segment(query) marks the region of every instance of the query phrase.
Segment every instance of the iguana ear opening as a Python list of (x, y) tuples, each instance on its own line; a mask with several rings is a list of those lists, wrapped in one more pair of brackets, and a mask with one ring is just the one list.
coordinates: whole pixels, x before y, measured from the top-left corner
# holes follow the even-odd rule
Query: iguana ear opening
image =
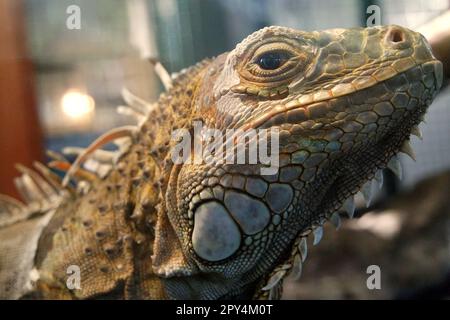
[(160, 206), (158, 213), (153, 250), (152, 263), (153, 271), (159, 276), (163, 277), (186, 276), (190, 276), (197, 273), (198, 271), (196, 267), (188, 262), (184, 255), (178, 238), (163, 208), (165, 206)]

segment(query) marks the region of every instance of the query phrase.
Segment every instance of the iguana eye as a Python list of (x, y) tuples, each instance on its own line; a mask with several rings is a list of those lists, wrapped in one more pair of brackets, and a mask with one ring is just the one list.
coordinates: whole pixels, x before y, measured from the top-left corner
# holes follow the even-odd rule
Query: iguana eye
[(273, 100), (283, 98), (289, 92), (288, 86), (296, 77), (300, 79), (309, 69), (316, 49), (314, 43), (308, 39), (302, 39), (296, 38), (292, 39), (285, 37), (270, 37), (268, 36), (250, 43), (245, 46), (241, 45), (236, 48), (236, 52), (230, 56), (230, 61), (237, 62), (233, 65), (239, 76), (239, 82), (231, 88), (232, 92), (240, 94), (251, 95), (255, 95), (265, 99), (269, 99)]
[[(286, 41), (269, 42), (261, 44), (257, 44), (256, 48), (249, 48), (248, 56), (243, 58), (240, 67), (238, 68), (242, 81), (240, 86), (245, 87), (244, 82), (253, 85), (251, 86), (261, 85), (266, 89), (270, 87), (277, 87), (285, 84), (294, 77), (298, 75), (302, 71), (309, 58), (309, 52), (296, 42), (290, 43), (290, 41), (285, 39)], [(256, 87), (255, 90), (259, 92)]]
[(267, 70), (273, 70), (277, 69), (283, 65), (290, 57), (290, 54), (286, 52), (280, 51), (272, 51), (274, 52), (270, 52), (264, 53), (258, 57), (257, 56), (256, 62), (258, 66), (262, 69)]

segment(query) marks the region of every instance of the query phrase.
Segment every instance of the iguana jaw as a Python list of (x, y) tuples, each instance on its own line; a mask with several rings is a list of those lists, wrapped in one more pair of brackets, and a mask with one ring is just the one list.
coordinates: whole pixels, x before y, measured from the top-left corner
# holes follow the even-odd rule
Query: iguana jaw
[[(401, 151), (410, 153), (409, 141), (411, 133), (421, 122), (427, 108), (437, 93), (442, 83), (442, 65), (437, 59), (411, 68), (400, 74), (389, 79), (395, 82), (395, 78), (414, 73), (414, 69), (425, 69), (429, 71), (428, 75), (433, 74), (434, 83), (428, 83), (424, 94), (419, 99), (417, 106), (411, 107), (407, 105), (394, 105), (393, 114), (397, 111), (402, 110), (401, 114), (397, 113), (396, 119), (391, 119), (384, 128), (378, 124), (378, 130), (375, 134), (365, 137), (363, 141), (355, 141), (342, 147), (334, 156), (332, 164), (328, 167), (322, 168), (322, 172), (313, 179), (319, 182), (312, 183), (312, 187), (316, 184), (323, 188), (329, 186), (328, 190), (324, 195), (320, 205), (315, 213), (311, 213), (311, 226), (316, 224), (324, 217), (328, 217), (341, 208), (346, 199), (360, 191), (364, 183), (372, 179), (377, 171), (386, 167), (390, 161)], [(265, 122), (260, 122), (258, 128), (278, 127), (288, 129), (293, 127), (289, 122), (289, 113), (300, 111), (302, 116), (305, 116), (304, 121), (312, 120), (318, 123), (326, 123), (321, 128), (326, 131), (330, 127), (338, 127), (335, 122), (330, 126), (324, 120), (326, 112), (323, 117), (313, 117), (307, 110), (313, 104), (299, 106), (280, 108), (251, 123), (255, 125), (264, 118)], [(315, 135), (314, 130), (304, 130), (298, 134), (300, 141), (305, 137), (313, 137), (313, 139), (319, 139), (328, 134)], [(342, 110), (333, 110), (333, 104), (329, 103), (330, 99), (321, 101), (329, 111), (337, 113)], [(351, 101), (354, 90), (350, 94), (339, 96), (347, 101)], [(409, 90), (418, 82), (423, 84), (423, 79), (419, 81), (410, 81)], [(311, 190), (316, 200), (318, 195), (322, 193), (318, 190)], [(365, 89), (370, 97), (371, 86)], [(404, 87), (398, 91), (409, 93)], [(339, 124), (345, 127), (345, 122)], [(395, 89), (391, 96), (395, 96)]]
[[(316, 211), (314, 221), (311, 226), (319, 225), (323, 218), (329, 219), (332, 214), (339, 211), (346, 211), (343, 205), (346, 200), (353, 197), (356, 193), (361, 192), (365, 183), (371, 183), (378, 171), (387, 168), (390, 161), (396, 161), (397, 155), (401, 152), (404, 145), (409, 143), (412, 129), (420, 124), (426, 111), (426, 107), (418, 109), (409, 116), (404, 118), (402, 123), (387, 132), (385, 136), (372, 144), (352, 150), (345, 158), (339, 159), (332, 165), (330, 166), (329, 171), (334, 173), (331, 178), (333, 182), (325, 193), (321, 202)], [(369, 206), (371, 197), (369, 194), (363, 195), (368, 198), (366, 200)]]
[[(440, 86), (441, 82), (438, 77), (430, 93), (422, 105), (413, 110), (396, 125), (380, 138), (360, 147), (351, 149), (345, 156), (337, 158), (330, 166), (317, 175), (304, 194), (304, 200), (310, 203), (316, 202), (317, 206), (313, 206), (309, 212), (302, 212), (304, 221), (307, 221), (300, 230), (290, 246), (290, 256), (284, 257), (272, 271), (269, 276), (265, 278), (253, 298), (280, 298), (282, 279), (291, 272), (301, 276), (302, 265), (306, 256), (306, 239), (310, 236), (315, 237), (312, 241), (315, 245), (319, 243), (323, 235), (323, 224), (330, 220), (337, 228), (340, 224), (340, 216), (339, 211), (347, 212), (350, 218), (354, 215), (354, 203), (353, 196), (360, 191), (369, 205), (371, 197), (370, 193), (374, 190), (373, 181), (379, 171), (387, 167), (394, 169), (394, 173), (399, 173), (395, 167), (400, 165), (397, 159), (398, 152), (402, 152), (412, 157), (409, 142), (411, 134), (416, 134), (417, 126), (422, 122), (424, 114)], [(434, 62), (438, 75), (442, 70), (442, 65), (438, 62)]]
[(336, 159), (331, 165), (316, 176), (305, 196), (305, 201), (316, 201), (317, 205), (308, 214), (307, 222), (302, 229), (293, 245), (291, 257), (276, 267), (260, 292), (255, 297), (265, 296), (270, 290), (271, 296), (277, 287), (273, 281), (280, 282), (277, 278), (282, 278), (288, 271), (293, 269), (294, 261), (297, 260), (296, 267), (301, 265), (304, 257), (298, 260), (294, 257), (299, 254), (300, 243), (307, 243), (299, 239), (306, 239), (310, 234), (314, 234), (314, 244), (318, 243), (322, 236), (322, 226), (326, 221), (331, 219), (333, 224), (339, 224), (339, 210), (348, 211), (349, 216), (353, 217), (354, 203), (349, 210), (347, 203), (353, 203), (353, 196), (360, 191), (369, 203), (370, 201), (370, 190), (372, 190), (372, 181), (379, 170), (389, 167), (397, 174), (399, 173), (395, 165), (400, 165), (396, 157), (400, 151), (414, 158), (409, 145), (409, 141), (411, 134), (417, 135), (417, 127), (422, 121), (425, 113), (442, 84), (442, 65), (439, 61), (433, 60), (419, 67), (432, 71), (434, 81), (426, 86), (429, 90), (421, 97), (419, 105), (405, 112), (401, 118), (381, 135), (368, 140), (363, 144), (351, 148)]

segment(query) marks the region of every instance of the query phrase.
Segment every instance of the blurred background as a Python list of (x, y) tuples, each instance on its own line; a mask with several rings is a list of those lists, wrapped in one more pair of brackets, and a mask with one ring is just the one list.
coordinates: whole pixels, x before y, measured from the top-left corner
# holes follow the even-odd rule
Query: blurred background
[[(12, 181), (16, 174), (14, 163), (31, 164), (33, 160), (45, 161), (45, 149), (58, 151), (65, 146), (87, 146), (98, 135), (113, 127), (125, 124), (133, 120), (117, 114), (114, 109), (123, 103), (120, 93), (123, 87), (150, 101), (156, 100), (162, 88), (149, 63), (143, 57), (158, 57), (170, 72), (175, 72), (196, 62), (229, 50), (251, 32), (269, 25), (281, 25), (305, 30), (365, 26), (369, 15), (366, 11), (370, 5), (378, 5), (381, 10), (381, 24), (397, 24), (416, 29), (450, 8), (450, 0), (418, 0), (378, 1), (346, 0), (340, 1), (272, 0), (0, 0), (0, 150), (0, 193), (17, 196)], [(365, 299), (426, 297), (450, 297), (450, 124), (450, 87), (440, 93), (427, 114), (425, 125), (421, 126), (424, 137), (422, 142), (414, 137), (411, 141), (417, 156), (417, 162), (402, 157), (404, 179), (400, 182), (390, 172), (385, 172), (385, 185), (370, 208), (365, 208), (360, 199), (357, 215), (363, 216), (360, 220), (346, 221), (338, 232), (328, 227), (321, 245), (311, 248), (301, 281), (289, 280), (284, 295), (286, 299), (332, 298)], [(369, 290), (366, 285), (367, 265), (378, 264), (382, 272), (382, 290)], [(80, 28), (72, 29), (66, 24), (74, 5), (79, 8)]]

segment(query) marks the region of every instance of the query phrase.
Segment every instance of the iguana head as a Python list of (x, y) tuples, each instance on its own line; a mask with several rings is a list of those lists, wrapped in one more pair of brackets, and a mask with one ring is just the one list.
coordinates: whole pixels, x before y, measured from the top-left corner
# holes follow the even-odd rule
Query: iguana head
[[(279, 146), (279, 159), (275, 173), (265, 176), (260, 170), (268, 164), (227, 164), (219, 161), (173, 165), (165, 197), (167, 215), (183, 256), (170, 269), (162, 262), (156, 268), (159, 273), (168, 276), (201, 274), (204, 285), (186, 284), (186, 291), (196, 291), (196, 297), (206, 298), (228, 297), (239, 294), (290, 257), (293, 244), (298, 237), (321, 225), (396, 155), (401, 150), (408, 152), (407, 142), (442, 83), (442, 66), (433, 56), (425, 39), (420, 34), (398, 26), (386, 26), (361, 29), (336, 29), (317, 32), (306, 32), (280, 27), (268, 27), (256, 32), (237, 45), (235, 49), (218, 57), (205, 67), (192, 94), (191, 120), (200, 120), (204, 128), (214, 128), (225, 134), (226, 129), (258, 130), (275, 129), (269, 136), (277, 133)], [(244, 140), (247, 150), (262, 137), (258, 135), (253, 141)], [(156, 251), (155, 261), (164, 261)]]

